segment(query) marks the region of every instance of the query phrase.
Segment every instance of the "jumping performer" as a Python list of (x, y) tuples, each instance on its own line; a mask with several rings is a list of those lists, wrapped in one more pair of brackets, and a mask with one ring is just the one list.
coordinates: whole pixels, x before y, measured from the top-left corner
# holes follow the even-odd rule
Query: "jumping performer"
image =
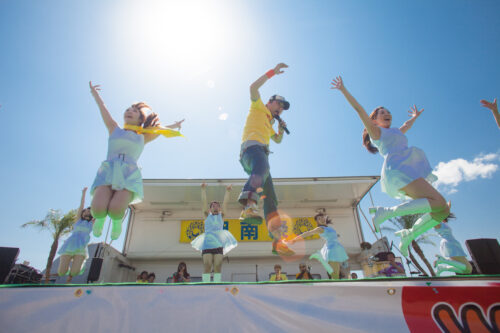
[(227, 204), (232, 185), (227, 185), (224, 197), (222, 207), (218, 201), (213, 201), (207, 206), (206, 184), (204, 182), (201, 186), (202, 208), (202, 213), (205, 218), (204, 225), (204, 233), (195, 238), (191, 243), (194, 249), (202, 252), (202, 257), (204, 266), (204, 270), (202, 277), (202, 282), (210, 282), (210, 276), (213, 268), (214, 273), (213, 282), (221, 282), (221, 271), (223, 256), (237, 246), (237, 242), (233, 235), (227, 230), (223, 229), (224, 223), (223, 219), (224, 215), (227, 210)]
[[(60, 262), (58, 270), (58, 275), (61, 276), (68, 274), (67, 283), (70, 283), (73, 277), (82, 273), (83, 273), (81, 269), (84, 262), (87, 257), (87, 246), (90, 240), (90, 233), (92, 230), (94, 220), (89, 207), (84, 209), (86, 191), (88, 190), (86, 186), (82, 191), (81, 201), (76, 216), (78, 220), (73, 226), (72, 234), (70, 236), (62, 245), (58, 252), (60, 255)], [(71, 270), (69, 268), (71, 262)]]
[[(286, 123), (281, 120), (280, 116), (283, 110), (289, 110), (290, 104), (283, 96), (273, 95), (265, 105), (261, 99), (259, 89), (264, 83), (275, 75), (284, 73), (282, 69), (289, 67), (285, 64), (281, 63), (256, 80), (250, 87), (251, 106), (243, 132), (240, 159), (244, 171), (250, 176), (243, 188), (238, 200), (244, 207), (240, 219), (247, 223), (262, 224), (262, 217), (257, 209), (259, 200), (263, 199), (264, 216), (267, 223), (267, 227), (273, 238), (273, 253), (278, 253), (284, 255), (293, 255), (294, 253), (282, 242), (281, 221), (277, 208), (278, 201), (275, 193), (268, 159), (270, 138), (277, 143), (281, 143), (284, 131), (288, 131), (286, 127)], [(275, 119), (279, 121), (278, 133), (274, 132), (273, 125)]]
[(408, 197), (415, 199), (394, 207), (372, 207), (369, 213), (374, 214), (373, 221), (375, 229), (379, 232), (379, 225), (388, 219), (395, 217), (420, 213), (426, 213), (417, 220), (411, 229), (404, 229), (395, 233), (402, 239), (398, 247), (404, 256), (408, 256), (408, 247), (412, 240), (437, 225), (449, 215), (449, 210), (445, 198), (429, 183), (438, 179), (432, 174), (432, 170), (423, 151), (415, 147), (408, 147), (405, 134), (410, 128), (423, 111), (414, 106), (409, 112), (410, 118), (399, 128), (391, 128), (392, 115), (385, 107), (378, 107), (369, 115), (344, 86), (341, 76), (333, 80), (331, 89), (337, 89), (341, 91), (349, 103), (357, 112), (365, 127), (363, 134), (363, 143), (368, 151), (374, 154), (378, 152), (384, 157), (384, 163), (382, 168), (381, 179), (382, 191), (395, 198), (404, 199)]
[(434, 263), (434, 265), (437, 269), (436, 273), (438, 276), (447, 271), (463, 274), (470, 274), (472, 271), (472, 267), (466, 257), (466, 254), (459, 242), (453, 236), (451, 227), (448, 224), (448, 219), (456, 217), (451, 213), (443, 222), (435, 227), (435, 231), (439, 234), (442, 239), (440, 243), (440, 251), (441, 255), (436, 255), (437, 259)]
[(338, 237), (336, 232), (330, 225), (332, 222), (328, 216), (321, 212), (314, 217), (318, 225), (318, 227), (312, 230), (307, 231), (287, 242), (293, 244), (299, 239), (302, 239), (317, 234), (326, 241), (322, 248), (318, 251), (312, 254), (308, 259), (314, 259), (319, 261), (328, 273), (331, 279), (339, 279), (340, 269), (340, 265), (348, 259), (348, 256), (342, 244), (338, 241)]
[[(141, 173), (137, 165), (137, 161), (141, 154), (145, 144), (159, 137), (158, 128), (164, 132), (174, 128), (181, 129), (182, 120), (163, 128), (159, 124), (159, 119), (156, 113), (152, 113), (146, 116), (145, 109), (151, 109), (146, 103), (140, 102), (134, 104), (125, 111), (124, 115), (125, 129), (120, 128), (116, 122), (111, 116), (99, 94), (100, 86), (90, 84), (91, 92), (99, 108), (101, 116), (108, 130), (109, 134), (107, 159), (101, 164), (91, 189), (91, 194), (93, 198), (91, 206), (92, 214), (95, 218), (93, 233), (96, 237), (101, 236), (106, 217), (110, 216), (112, 223), (111, 239), (115, 240), (120, 236), (122, 227), (122, 219), (129, 204), (142, 201), (143, 195), (143, 187)], [(181, 135), (173, 131), (172, 136)], [(151, 127), (155, 129), (148, 132)]]

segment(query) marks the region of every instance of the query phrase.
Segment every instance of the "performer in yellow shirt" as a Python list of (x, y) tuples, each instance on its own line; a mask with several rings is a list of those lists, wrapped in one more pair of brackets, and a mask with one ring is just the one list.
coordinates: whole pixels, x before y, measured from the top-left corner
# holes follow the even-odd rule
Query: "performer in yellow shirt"
[[(245, 207), (242, 212), (240, 218), (243, 222), (257, 224), (262, 223), (262, 217), (257, 209), (259, 200), (263, 199), (264, 216), (266, 220), (268, 229), (273, 238), (273, 254), (290, 255), (295, 254), (282, 242), (281, 219), (277, 210), (278, 201), (274, 190), (268, 158), (270, 138), (277, 143), (281, 143), (284, 131), (287, 131), (285, 122), (281, 120), (280, 116), (283, 110), (289, 110), (290, 104), (283, 96), (273, 95), (265, 105), (261, 100), (259, 89), (265, 82), (276, 74), (282, 74), (287, 65), (280, 62), (275, 68), (270, 70), (253, 83), (250, 87), (251, 104), (243, 132), (240, 157), (240, 161), (246, 173), (250, 176), (243, 188), (238, 200)], [(274, 132), (273, 125), (276, 118), (279, 122), (278, 133)]]

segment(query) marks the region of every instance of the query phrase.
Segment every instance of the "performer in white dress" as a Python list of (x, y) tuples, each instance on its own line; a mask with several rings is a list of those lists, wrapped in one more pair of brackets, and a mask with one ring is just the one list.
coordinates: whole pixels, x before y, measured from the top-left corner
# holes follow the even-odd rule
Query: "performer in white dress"
[(315, 259), (319, 261), (328, 273), (332, 279), (339, 279), (340, 267), (342, 263), (348, 260), (348, 256), (342, 244), (338, 240), (337, 232), (329, 225), (332, 221), (328, 216), (322, 213), (318, 213), (315, 217), (318, 227), (312, 230), (307, 231), (287, 242), (293, 245), (298, 239), (302, 239), (317, 234), (326, 241), (322, 248), (318, 251), (312, 254), (308, 259)]
[(212, 201), (208, 206), (206, 191), (207, 183), (201, 185), (202, 209), (202, 213), (205, 218), (204, 225), (204, 233), (195, 238), (191, 243), (194, 249), (202, 252), (202, 257), (204, 266), (204, 270), (202, 277), (202, 282), (210, 282), (210, 276), (213, 268), (214, 274), (213, 278), (214, 282), (221, 282), (221, 272), (223, 256), (237, 246), (237, 242), (233, 235), (227, 230), (223, 230), (224, 224), (223, 218), (227, 208), (227, 202), (229, 198), (229, 194), (233, 185), (227, 185), (224, 197), (222, 207), (218, 201)]
[(381, 175), (382, 190), (392, 197), (403, 199), (407, 197), (414, 199), (393, 207), (374, 207), (370, 209), (370, 213), (374, 214), (373, 221), (375, 229), (379, 232), (379, 225), (392, 217), (424, 213), (422, 217), (417, 220), (411, 229), (404, 229), (395, 233), (402, 238), (398, 248), (404, 256), (408, 256), (408, 247), (412, 241), (425, 232), (437, 225), (449, 215), (449, 209), (445, 199), (429, 182), (437, 180), (436, 176), (432, 174), (432, 170), (423, 151), (415, 147), (408, 147), (405, 134), (410, 128), (423, 111), (414, 105), (409, 112), (411, 118), (399, 128), (391, 128), (392, 120), (391, 114), (385, 107), (378, 107), (369, 115), (344, 86), (341, 76), (333, 80), (331, 89), (337, 89), (341, 91), (349, 103), (357, 112), (365, 127), (363, 134), (363, 143), (369, 152), (373, 153), (380, 152), (384, 159)]

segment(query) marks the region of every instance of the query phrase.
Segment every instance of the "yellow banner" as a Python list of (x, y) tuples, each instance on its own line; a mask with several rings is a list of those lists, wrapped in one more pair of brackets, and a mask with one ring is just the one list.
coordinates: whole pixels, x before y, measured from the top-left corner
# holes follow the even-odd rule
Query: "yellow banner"
[[(242, 222), (238, 219), (225, 219), (223, 228), (231, 232), (238, 242), (261, 242), (272, 241), (265, 222), (260, 225), (250, 225)], [(282, 231), (284, 235), (289, 237), (301, 234), (306, 231), (311, 230), (317, 227), (317, 224), (313, 217), (304, 217), (300, 218), (284, 218), (282, 221)], [(204, 220), (181, 220), (181, 226), (180, 243), (188, 243), (204, 232)], [(318, 234), (307, 238), (308, 239), (314, 239), (319, 238)]]

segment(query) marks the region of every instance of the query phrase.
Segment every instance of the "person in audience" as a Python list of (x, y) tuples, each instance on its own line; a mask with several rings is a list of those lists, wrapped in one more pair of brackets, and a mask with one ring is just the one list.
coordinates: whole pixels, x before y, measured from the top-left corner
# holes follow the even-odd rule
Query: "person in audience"
[(176, 271), (173, 275), (173, 283), (180, 283), (191, 282), (190, 275), (187, 271), (187, 267), (185, 263), (184, 262), (180, 262), (178, 266), (177, 273)]
[(148, 283), (148, 272), (146, 271), (142, 271), (140, 275), (137, 278), (136, 283), (139, 283), (143, 284)]
[(313, 278), (305, 263), (301, 263), (300, 262), (299, 267), (300, 272), (296, 274), (296, 280), (313, 280)]
[(387, 261), (389, 261), (390, 266), (378, 272), (379, 275), (384, 275), (387, 277), (392, 277), (393, 275), (400, 274), (405, 274), (405, 272), (404, 268), (402, 264), (398, 262), (396, 262), (394, 253), (390, 252), (387, 255)]
[(281, 272), (282, 267), (278, 264), (277, 263), (274, 267), (275, 274), (271, 275), (270, 280), (271, 281), (284, 281), (288, 280), (286, 275), (282, 273)]
[(352, 274), (351, 272), (351, 279), (354, 279), (352, 280), (357, 279), (358, 279), (358, 277), (357, 273), (353, 272)]
[(148, 281), (148, 283), (154, 283), (155, 280), (155, 276), (156, 277), (154, 272), (153, 272), (149, 274), (147, 279)]

